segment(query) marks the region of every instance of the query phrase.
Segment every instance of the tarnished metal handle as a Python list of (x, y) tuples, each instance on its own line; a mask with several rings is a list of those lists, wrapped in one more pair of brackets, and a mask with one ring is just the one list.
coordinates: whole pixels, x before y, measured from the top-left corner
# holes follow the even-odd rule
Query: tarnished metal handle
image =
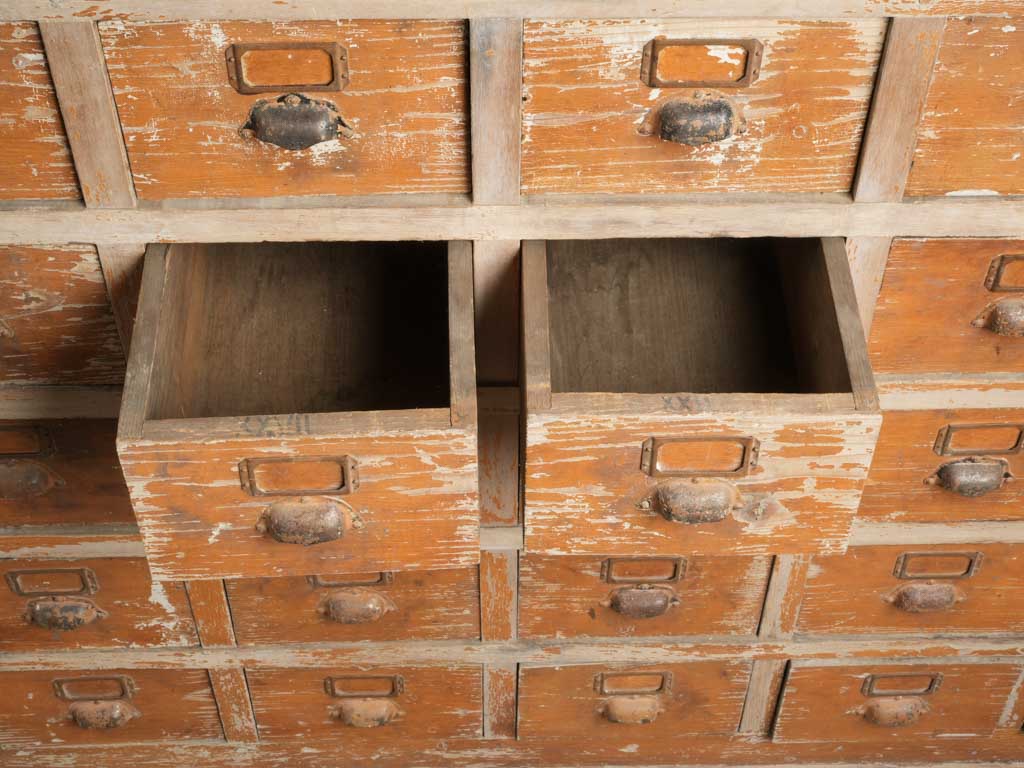
[(640, 584), (634, 586), (624, 587), (614, 590), (602, 605), (609, 608), (626, 617), (638, 619), (652, 618), (663, 615), (672, 607), (679, 604), (679, 600), (674, 590), (670, 587), (646, 584)]
[(985, 329), (1000, 336), (1011, 337), (1024, 337), (1024, 297), (1015, 296), (1002, 299), (987, 306), (972, 322), (972, 326)]
[(19, 500), (43, 495), (55, 487), (64, 485), (64, 481), (59, 477), (47, 466), (37, 461), (25, 459), (0, 460), (0, 500)]
[(117, 700), (85, 701), (76, 701), (71, 703), (69, 709), (70, 714), (75, 723), (81, 728), (88, 729), (108, 729), (121, 727), (131, 721), (140, 717), (142, 713), (127, 700)]
[(970, 456), (943, 464), (931, 475), (924, 480), (925, 484), (934, 485), (966, 497), (978, 497), (999, 489), (1013, 477), (1009, 470), (1009, 465), (1006, 459), (977, 456)]
[(320, 143), (344, 137), (349, 138), (355, 134), (338, 112), (336, 106), (328, 101), (312, 99), (297, 93), (290, 93), (273, 100), (258, 100), (251, 109), (247, 121), (240, 130), (242, 136), (290, 150), (303, 150)]
[(743, 499), (736, 487), (726, 481), (707, 478), (681, 478), (658, 483), (652, 496), (639, 504), (644, 509), (651, 509), (670, 521), (690, 524), (713, 523), (722, 521), (734, 510), (743, 507)]
[(25, 617), (28, 622), (49, 630), (71, 631), (107, 617), (108, 613), (97, 606), (92, 600), (80, 597), (62, 596), (49, 596), (30, 600), (27, 605)]
[(396, 604), (376, 590), (358, 587), (354, 587), (333, 592), (325, 596), (318, 605), (317, 612), (326, 618), (341, 624), (358, 624), (376, 622), (388, 613), (397, 610)]
[(874, 699), (861, 707), (857, 711), (865, 721), (873, 725), (889, 728), (897, 728), (915, 724), (929, 709), (928, 705), (922, 698), (897, 696), (898, 697), (885, 697)]
[(618, 724), (639, 725), (653, 723), (661, 712), (661, 703), (659, 697), (654, 695), (628, 695), (612, 697), (603, 702), (600, 708), (600, 712), (604, 718), (610, 722)]
[(961, 592), (952, 584), (945, 582), (922, 581), (901, 585), (884, 599), (900, 610), (910, 613), (922, 613), (943, 611), (951, 608), (965, 599)]
[(673, 99), (665, 102), (659, 109), (659, 135), (662, 140), (695, 147), (723, 141), (746, 131), (746, 124), (733, 100), (721, 93), (697, 91), (691, 97)]
[(334, 717), (347, 726), (359, 728), (368, 728), (384, 726), (399, 718), (404, 714), (392, 699), (380, 697), (356, 697), (343, 699), (334, 711)]
[(299, 544), (307, 546), (337, 540), (354, 527), (353, 517), (348, 510), (339, 504), (328, 500), (311, 501), (302, 496), (295, 500), (284, 500), (273, 503), (262, 512), (256, 524), (256, 530), (269, 536), (279, 542)]

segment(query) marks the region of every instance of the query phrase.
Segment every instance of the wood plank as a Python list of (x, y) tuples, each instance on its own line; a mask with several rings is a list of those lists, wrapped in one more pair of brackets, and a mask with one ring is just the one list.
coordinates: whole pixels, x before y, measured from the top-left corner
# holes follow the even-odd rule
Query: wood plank
[(765, 599), (758, 634), (762, 638), (789, 638), (793, 634), (808, 568), (811, 561), (810, 557), (793, 555), (777, 555), (774, 560), (769, 586)]
[(522, 293), (523, 373), (524, 406), (529, 414), (548, 409), (551, 404), (551, 368), (546, 244), (542, 239), (522, 242)]
[(0, 387), (0, 419), (37, 419), (52, 418), (57, 419), (80, 418), (117, 418), (121, 406), (122, 392), (120, 387), (78, 387), (19, 386), (15, 387)]
[(520, 242), (516, 240), (477, 240), (473, 246), (475, 323), (477, 366), (477, 378), (479, 386), (514, 386), (518, 384), (520, 356)]
[(101, 244), (97, 248), (109, 299), (112, 306), (125, 356), (127, 359), (137, 309), (146, 244)]
[(477, 382), (474, 337), (474, 313), (473, 244), (468, 241), (451, 241), (448, 246), (448, 334), (450, 365), (450, 393), (451, 425), (473, 430), (477, 423)]
[(481, 387), (478, 391), (479, 413), (478, 439), (480, 511), (482, 526), (515, 526), (519, 522), (520, 496), (520, 426), (519, 389), (514, 387)]
[(493, 204), (517, 204), (520, 198), (521, 131), (523, 40), (523, 21), (519, 18), (475, 18), (469, 22), (470, 89), (471, 93), (472, 191), (474, 202)]
[(886, 264), (892, 241), (890, 237), (853, 237), (846, 240), (846, 252), (853, 281), (855, 294), (865, 338), (869, 338), (877, 300), (881, 287)]
[(47, 241), (96, 243), (310, 241), (460, 239), (555, 239), (631, 237), (876, 236), (932, 237), (1024, 237), (1024, 201), (1017, 199), (933, 199), (903, 203), (851, 203), (841, 199), (801, 198), (772, 199), (763, 197), (715, 196), (715, 200), (631, 198), (611, 198), (595, 206), (590, 198), (537, 199), (518, 206), (446, 207), (392, 205), (361, 208), (165, 210), (154, 208), (127, 210), (21, 208), (0, 210), (0, 243), (34, 245), (45, 231)]
[(854, 523), (849, 542), (850, 546), (873, 546), (898, 543), (910, 545), (1000, 543), (1024, 543), (1024, 521), (995, 522), (915, 523), (881, 522), (857, 519)]
[(236, 642), (223, 580), (198, 580), (185, 583), (188, 596), (199, 633), (200, 641), (203, 647), (234, 646)]
[(741, 735), (764, 738), (770, 736), (787, 664), (785, 660), (758, 660), (753, 662), (750, 680), (738, 730)]
[(518, 667), (515, 663), (487, 665), (484, 669), (484, 717), (483, 732), (485, 738), (496, 739), (513, 739), (516, 735), (516, 729), (518, 674)]
[(259, 739), (245, 672), (238, 668), (219, 669), (215, 668), (208, 670), (225, 738), (230, 742), (257, 742)]
[(515, 639), (518, 635), (518, 602), (519, 556), (517, 551), (482, 551), (480, 561), (481, 613), (481, 638), (486, 641)]
[(97, 208), (130, 208), (136, 205), (135, 191), (107, 69), (97, 27), (92, 20), (64, 21), (42, 20), (39, 24), (50, 71), (56, 91), (83, 199), (87, 206)]
[(890, 24), (876, 82), (853, 189), (854, 199), (859, 202), (897, 201), (902, 199), (913, 162), (918, 126), (924, 107), (945, 22), (944, 18), (895, 18)]
[(923, 375), (919, 376), (889, 375), (876, 375), (876, 381), (883, 410), (920, 410), (982, 408), (1024, 408), (1024, 376), (1015, 374), (1007, 375), (963, 375)]

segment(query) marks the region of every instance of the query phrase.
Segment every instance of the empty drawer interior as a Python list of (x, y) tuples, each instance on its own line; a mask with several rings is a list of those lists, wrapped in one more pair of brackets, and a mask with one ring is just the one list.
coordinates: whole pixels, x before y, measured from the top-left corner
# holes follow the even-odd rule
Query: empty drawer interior
[(816, 239), (712, 239), (548, 241), (547, 264), (552, 392), (589, 392), (628, 393), (815, 393), (850, 392), (851, 386), (821, 241)]
[(449, 375), (447, 243), (330, 243), (175, 245), (168, 248), (147, 418), (158, 419), (450, 407)]

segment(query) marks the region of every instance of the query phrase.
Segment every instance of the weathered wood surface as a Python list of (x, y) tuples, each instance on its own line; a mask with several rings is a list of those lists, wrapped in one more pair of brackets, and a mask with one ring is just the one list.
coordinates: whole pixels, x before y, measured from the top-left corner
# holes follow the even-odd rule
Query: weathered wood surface
[[(0, 746), (87, 746), (174, 740), (221, 740), (223, 735), (207, 672), (203, 670), (183, 669), (177, 671), (109, 668), (72, 670), (4, 673), (0, 676), (7, 705), (0, 709)], [(128, 701), (141, 712), (138, 717), (119, 727), (103, 729), (87, 729), (77, 726), (69, 714), (70, 702), (56, 696), (54, 685), (55, 679), (101, 677), (124, 676), (131, 679), (135, 692)], [(88, 686), (85, 690), (110, 690), (110, 684), (80, 684), (78, 690)]]
[(0, 200), (31, 199), (80, 199), (78, 184), (37, 24), (19, 20), (15, 23), (0, 24), (0, 144)]
[(870, 336), (877, 299), (881, 286), (892, 239), (887, 237), (855, 237), (846, 239), (847, 256), (854, 285), (858, 309), (865, 338)]
[(258, 742), (258, 734), (246, 677), (244, 670), (234, 668), (230, 669), (209, 669), (210, 680), (216, 700), (218, 712), (225, 737), (229, 742)]
[(124, 378), (125, 359), (95, 248), (86, 244), (36, 247), (0, 247), (0, 380), (5, 384), (36, 385), (119, 386)]
[[(481, 671), (477, 665), (451, 665), (433, 666), (374, 666), (291, 669), (286, 668), (249, 670), (247, 674), (261, 741), (286, 740), (348, 748), (379, 746), (425, 737), (442, 738), (480, 736), (482, 710)], [(333, 716), (344, 699), (328, 694), (325, 685), (326, 678), (338, 678), (335, 690), (352, 691), (378, 690), (380, 685), (340, 679), (361, 678), (400, 677), (399, 691), (391, 698), (401, 713), (392, 721), (375, 728), (362, 728), (345, 725)]]
[[(143, 558), (113, 557), (66, 560), (21, 559), (0, 560), (0, 572), (4, 580), (0, 585), (0, 651), (65, 651), (76, 649), (164, 646), (196, 646), (199, 642), (183, 584), (175, 582), (158, 583), (150, 580), (146, 562)], [(83, 626), (63, 632), (40, 627), (26, 619), (28, 602), (52, 595), (65, 595), (88, 600), (108, 615)], [(87, 588), (80, 569), (87, 569), (95, 579), (96, 588)], [(22, 583), (22, 595), (15, 593), (12, 580)]]
[[(232, 21), (183, 24), (135, 24), (118, 21), (102, 22), (100, 29), (138, 196), (145, 201), (171, 198), (432, 192), (467, 193), (469, 185), (465, 24), (458, 21), (415, 22), (382, 20), (321, 22), (294, 24)], [(224, 50), (232, 44), (336, 41), (347, 49), (350, 82), (341, 92), (309, 94), (332, 103), (355, 135), (319, 143), (306, 150), (288, 150), (238, 135), (253, 105), (262, 98), (276, 98), (278, 93), (241, 95), (228, 82)], [(304, 82), (304, 72), (293, 75), (296, 87)]]
[[(319, 576), (266, 579), (229, 580), (225, 582), (237, 639), (240, 645), (258, 645), (275, 643), (421, 640), (472, 639), (480, 635), (479, 581), (476, 568), (454, 568), (449, 570), (338, 575), (324, 574)], [(349, 595), (389, 603), (392, 607), (376, 621), (363, 623), (340, 623), (318, 612), (318, 606), (333, 595)]]
[(910, 196), (951, 195), (1018, 195), (1024, 192), (1024, 145), (1020, 137), (1020, 127), (1024, 119), (1024, 85), (1019, 74), (1024, 65), (1024, 17), (1019, 6), (1009, 9), (1011, 16), (994, 19), (966, 17), (948, 19), (918, 133), (913, 167), (905, 192)]
[[(791, 192), (834, 192), (850, 190), (885, 30), (881, 21), (811, 22), (807, 21), (723, 20), (624, 21), (527, 21), (524, 36), (524, 123), (523, 188), (526, 193), (654, 193), (756, 191)], [(683, 146), (662, 140), (652, 125), (664, 103), (694, 93), (691, 89), (647, 87), (639, 77), (644, 46), (655, 37), (710, 39), (757, 39), (765, 46), (758, 80), (747, 87), (721, 89), (747, 120), (746, 132), (698, 147)], [(714, 59), (720, 49), (710, 46), (707, 54)]]
[(471, 92), (472, 190), (474, 203), (517, 204), (520, 196), (521, 128), (523, 49), (523, 21), (519, 18), (472, 19), (469, 23), (469, 53)]
[(518, 667), (515, 663), (487, 665), (484, 669), (484, 709), (483, 736), (489, 739), (511, 739), (516, 738), (518, 706)]
[(225, 582), (217, 579), (198, 580), (185, 583), (189, 601), (199, 634), (199, 638), (203, 647), (232, 646), (236, 644), (231, 612), (225, 589)]
[[(872, 455), (881, 417), (877, 414), (837, 413), (817, 415), (685, 413), (667, 409), (647, 415), (584, 415), (573, 410), (530, 414), (526, 422), (525, 510), (527, 551), (549, 554), (662, 555), (703, 553), (764, 554), (843, 551)], [(652, 493), (657, 482), (639, 469), (642, 443), (650, 437), (698, 437), (711, 435), (751, 436), (761, 441), (758, 463), (749, 476), (729, 479), (743, 493), (767, 502), (761, 516), (734, 512), (718, 523), (677, 524), (636, 506)]]
[[(891, 249), (876, 309), (869, 349), (874, 370), (880, 374), (923, 374), (948, 373), (965, 377), (1004, 372), (1024, 373), (1024, 341), (1002, 335), (972, 324), (993, 302), (1022, 295), (1020, 291), (993, 291), (986, 287), (986, 278), (993, 263), (1000, 255), (1024, 255), (1024, 240), (897, 239)], [(1011, 264), (1001, 282), (1003, 286), (1021, 285), (1020, 270)]]
[(867, 520), (900, 523), (946, 523), (1024, 521), (1024, 486), (1012, 480), (982, 496), (967, 497), (926, 481), (941, 465), (961, 459), (964, 455), (938, 455), (935, 448), (940, 431), (949, 425), (987, 425), (985, 429), (954, 433), (954, 449), (977, 453), (986, 450), (995, 451), (993, 458), (1007, 460), (1009, 472), (1018, 477), (1024, 477), (1024, 455), (1014, 448), (1017, 431), (1024, 427), (1024, 410), (995, 409), (945, 410), (891, 411), (885, 413), (872, 466), (865, 485), (858, 517)]
[(518, 637), (519, 623), (519, 552), (507, 551), (481, 551), (480, 575), (481, 597), (481, 636), (483, 640), (511, 640)]
[[(531, 554), (521, 557), (520, 584), (520, 635), (526, 638), (621, 637), (672, 635), (755, 635), (757, 630), (771, 566), (771, 558), (701, 556), (655, 560), (647, 557), (606, 559), (567, 556), (549, 557)], [(628, 589), (636, 584), (609, 581), (604, 577), (608, 562), (636, 571), (641, 583), (672, 591), (679, 601), (660, 616), (636, 618), (617, 612), (610, 603), (610, 595), (617, 589)], [(681, 574), (676, 580), (664, 577), (675, 570), (669, 560), (676, 560)]]
[(479, 480), (481, 525), (486, 526), (513, 526), (519, 523), (520, 485), (519, 459), (521, 448), (520, 389), (513, 387), (483, 387), (478, 390), (479, 412)]
[(18, 453), (17, 445), (26, 446), (31, 455), (2, 457), (3, 468), (20, 476), (27, 472), (44, 479), (40, 485), (27, 489), (0, 500), (0, 527), (61, 525), (70, 526), (103, 523), (133, 523), (135, 518), (115, 450), (116, 421), (104, 419), (78, 419), (74, 420), (0, 421), (0, 435), (10, 442), (12, 453)]
[[(884, 633), (992, 635), (1024, 632), (1024, 550), (1018, 545), (981, 544), (977, 545), (906, 545), (899, 546), (851, 547), (843, 557), (815, 557), (808, 571), (797, 627), (799, 636), (830, 634), (880, 634)], [(945, 609), (922, 612), (903, 611), (895, 601), (899, 589), (924, 583), (948, 584), (956, 593), (956, 602)], [(920, 576), (914, 579), (898, 578), (895, 574), (898, 557), (911, 553), (912, 570)], [(961, 578), (942, 576), (959, 570), (975, 554), (981, 555), (972, 575)]]
[[(819, 740), (825, 732), (833, 742), (865, 744), (882, 743), (920, 749), (923, 743), (938, 737), (946, 744), (958, 737), (990, 734), (996, 730), (1022, 670), (1016, 665), (963, 666), (954, 664), (925, 664), (885, 666), (816, 667), (812, 665), (794, 664), (787, 678), (774, 731), (774, 740), (780, 744)], [(925, 696), (927, 711), (916, 721), (894, 728), (868, 722), (859, 710), (871, 700), (862, 694), (861, 687), (865, 677), (873, 673), (915, 675), (906, 681), (884, 681), (893, 688), (902, 685), (912, 689), (921, 682), (920, 675), (939, 673), (942, 678), (937, 690)]]

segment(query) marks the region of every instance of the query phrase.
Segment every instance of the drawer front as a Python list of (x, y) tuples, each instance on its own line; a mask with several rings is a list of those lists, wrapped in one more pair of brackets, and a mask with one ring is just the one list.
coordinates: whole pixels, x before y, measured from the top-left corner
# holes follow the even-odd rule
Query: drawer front
[(433, 667), (286, 669), (280, 668), (250, 669), (246, 671), (260, 738), (267, 740), (307, 740), (392, 745), (406, 739), (480, 736), (482, 727), (482, 673), (479, 666), (471, 665)]
[(86, 420), (0, 421), (0, 527), (91, 524), (98, 523), (132, 523), (135, 519), (116, 453), (116, 421), (103, 419)]
[(1021, 673), (1021, 667), (1006, 664), (936, 665), (912, 664), (819, 667), (794, 664), (786, 680), (774, 731), (775, 742), (800, 742), (821, 741), (823, 737), (836, 742), (897, 743), (943, 737), (988, 735), (1003, 724), (1001, 719)]
[(908, 196), (1024, 194), (1024, 157), (1019, 129), (1024, 122), (1024, 83), (1017, 75), (1024, 67), (1024, 16), (1011, 17), (969, 17), (947, 19), (937, 60), (918, 132), (914, 160), (906, 190)]
[(0, 586), (0, 651), (21, 651), (43, 649), (178, 646), (199, 645), (183, 583), (174, 582), (151, 582), (144, 558), (98, 558), (81, 560), (0, 560), (3, 582)]
[(891, 249), (873, 321), (868, 351), (876, 374), (940, 373), (977, 374), (1024, 371), (1024, 321), (1020, 320), (1024, 297), (1024, 241), (992, 240), (897, 239)]
[(127, 670), (97, 670), (10, 672), (0, 673), (7, 706), (0, 708), (0, 744), (13, 747), (40, 745), (70, 746), (181, 740), (222, 740), (223, 734), (208, 674), (205, 670), (182, 669), (168, 670), (131, 669)]
[(948, 633), (995, 634), (1024, 632), (1024, 546), (986, 544), (982, 545), (951, 545), (854, 547), (841, 557), (816, 557), (809, 570), (796, 627), (799, 634), (913, 633)]
[[(100, 30), (137, 191), (141, 199), (402, 193), (467, 193), (468, 189), (465, 26), (463, 22), (383, 20), (291, 23), (219, 22), (187, 24), (100, 22)], [(275, 134), (299, 142), (289, 149), (269, 141)]]
[[(528, 193), (668, 193), (717, 191), (836, 192), (849, 190), (886, 27), (883, 19), (854, 22), (810, 22), (763, 20), (663, 20), (651, 21), (528, 21), (524, 39), (523, 189)], [(692, 122), (704, 121), (705, 130), (691, 131)]]
[(241, 645), (290, 642), (320, 642), (366, 640), (385, 641), (391, 640), (474, 639), (480, 636), (480, 603), (478, 569), (461, 568), (443, 571), (325, 575), (271, 579), (246, 579), (225, 581), (237, 642)]
[(734, 734), (739, 724), (750, 672), (750, 664), (746, 662), (695, 662), (687, 664), (628, 666), (585, 665), (543, 668), (523, 667), (520, 672), (520, 705), (518, 734), (521, 739), (592, 739), (610, 747), (618, 743), (640, 745), (645, 755), (682, 737)]
[[(843, 551), (877, 436), (878, 414), (692, 416), (679, 414), (642, 417), (615, 415), (585, 417), (545, 413), (528, 416), (525, 480), (526, 543), (528, 551), (549, 554), (630, 555), (672, 555), (702, 553), (741, 555)], [(683, 398), (665, 397), (670, 404)]]
[(519, 605), (519, 636), (526, 638), (553, 637), (695, 635), (756, 635), (771, 566), (771, 557), (625, 557), (607, 558), (525, 555), (520, 560)]
[[(154, 579), (232, 578), (439, 569), (475, 565), (479, 560), (476, 435), (469, 430), (423, 430), (402, 434), (386, 433), (360, 438), (271, 437), (167, 444), (122, 442), (121, 463), (130, 488)], [(302, 430), (303, 415), (253, 418), (245, 421), (255, 431)], [(290, 528), (296, 520), (302, 529)]]
[(1024, 477), (1024, 438), (1024, 410), (987, 409), (951, 411), (893, 411), (885, 413), (874, 460), (865, 486), (859, 516), (866, 519), (905, 523), (927, 522), (944, 523), (1024, 520), (1024, 487), (1006, 476)]
[(37, 25), (30, 22), (0, 23), (0, 199), (79, 199), (80, 195), (63, 125)]
[(121, 386), (124, 376), (125, 360), (96, 251), (92, 246), (70, 245), (40, 247), (0, 247), (0, 352), (5, 362), (0, 378), (4, 384), (99, 386)]

